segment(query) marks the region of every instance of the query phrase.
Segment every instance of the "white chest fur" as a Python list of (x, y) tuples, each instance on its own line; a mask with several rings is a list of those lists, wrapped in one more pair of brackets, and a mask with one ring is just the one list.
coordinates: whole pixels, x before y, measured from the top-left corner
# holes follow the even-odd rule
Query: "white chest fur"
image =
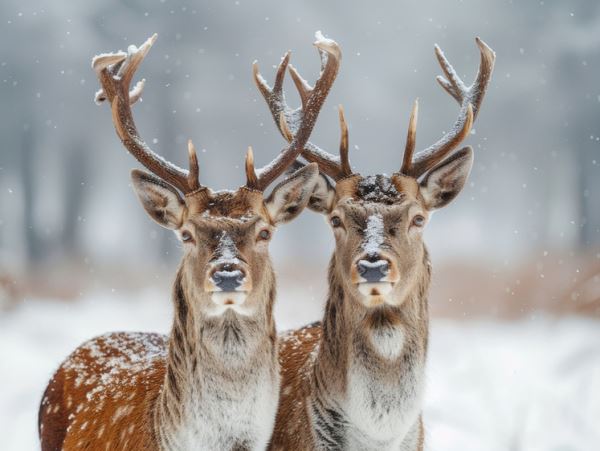
[[(350, 425), (347, 435), (347, 449), (395, 450), (404, 449), (404, 445), (416, 432), (416, 427), (422, 407), (423, 388), (424, 384), (424, 363), (415, 363), (411, 366), (400, 364), (391, 375), (385, 367), (366, 367), (360, 360), (356, 360), (350, 365), (347, 395), (344, 404), (344, 410)], [(400, 358), (404, 350), (404, 335), (401, 327), (373, 331), (369, 337), (372, 349), (378, 356), (391, 362)]]
[(393, 360), (399, 357), (403, 349), (404, 343), (404, 336), (403, 329), (399, 326), (395, 327), (389, 327), (381, 328), (371, 331), (369, 339), (373, 348), (379, 355), (381, 357), (388, 360)]
[(272, 377), (268, 369), (247, 379), (247, 383), (237, 389), (228, 388), (225, 392), (214, 388), (218, 382), (212, 385), (210, 380), (204, 380), (199, 394), (193, 393), (185, 408), (184, 421), (171, 436), (169, 441), (169, 449), (188, 450), (208, 450), (244, 448), (255, 450), (265, 450), (273, 429), (278, 401), (279, 385), (279, 377)]

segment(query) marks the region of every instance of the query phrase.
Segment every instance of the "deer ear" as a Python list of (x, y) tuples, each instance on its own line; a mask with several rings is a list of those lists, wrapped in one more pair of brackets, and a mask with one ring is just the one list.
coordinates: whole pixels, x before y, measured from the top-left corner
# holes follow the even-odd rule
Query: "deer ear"
[(467, 146), (454, 154), (429, 171), (420, 185), (420, 191), (425, 201), (425, 205), (427, 209), (432, 210), (440, 208), (446, 205), (454, 199), (460, 192), (463, 188), (471, 169), (473, 161), (473, 152), (471, 147)]
[(275, 224), (287, 222), (299, 215), (308, 203), (318, 177), (318, 168), (315, 162), (305, 166), (301, 169), (295, 172), (288, 178), (276, 186), (266, 201), (265, 204), (270, 216)]
[(319, 213), (327, 214), (332, 210), (335, 196), (335, 189), (331, 184), (327, 177), (320, 173), (319, 174), (315, 187), (309, 201), (308, 208)]
[(145, 210), (153, 220), (163, 227), (174, 230), (179, 228), (182, 224), (186, 208), (184, 200), (176, 189), (159, 178), (149, 173), (140, 170), (134, 169), (131, 174), (134, 189)]

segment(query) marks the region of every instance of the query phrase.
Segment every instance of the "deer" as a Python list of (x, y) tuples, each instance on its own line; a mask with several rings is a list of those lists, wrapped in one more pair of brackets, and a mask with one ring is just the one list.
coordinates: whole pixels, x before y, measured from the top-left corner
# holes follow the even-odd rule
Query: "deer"
[(110, 103), (115, 130), (123, 145), (149, 172), (134, 168), (131, 174), (133, 187), (145, 211), (160, 226), (174, 231), (184, 249), (172, 288), (174, 313), (170, 334), (119, 332), (105, 334), (82, 344), (61, 364), (46, 388), (39, 410), (39, 431), (42, 450), (264, 450), (272, 433), (278, 401), (279, 385), (278, 343), (273, 311), (276, 294), (275, 276), (267, 246), (277, 226), (297, 217), (308, 203), (318, 178), (318, 165), (308, 165), (278, 183), (268, 196), (265, 191), (298, 157), (310, 135), (322, 106), (339, 70), (341, 52), (337, 43), (318, 34), (314, 45), (328, 57), (309, 97), (294, 139), (263, 169), (255, 169), (252, 148), (248, 149), (245, 162), (246, 183), (234, 191), (214, 191), (200, 183), (198, 158), (193, 143), (188, 141), (189, 171), (179, 168), (152, 151), (141, 137), (134, 122), (131, 106), (140, 99), (145, 79), (130, 87), (135, 72), (156, 40), (156, 34), (139, 47), (130, 46), (127, 51), (97, 55), (91, 64), (102, 84), (95, 101)]
[[(454, 151), (467, 137), (478, 114), (493, 71), (495, 52), (477, 37), (480, 59), (477, 77), (471, 86), (465, 85), (439, 47), (434, 48), (444, 76), (437, 76), (438, 83), (460, 106), (458, 117), (452, 129), (430, 146), (415, 154), (418, 101), (414, 103), (410, 117), (402, 164), (391, 176), (380, 174), (363, 176), (353, 170), (349, 160), (348, 129), (343, 108), (339, 107), (340, 136), (339, 158), (308, 141), (301, 155), (308, 162), (318, 164), (321, 174), (307, 207), (326, 216), (335, 238), (335, 246), (328, 270), (329, 289), (322, 321), (283, 334), (280, 338), (279, 360), (281, 367), (280, 401), (269, 450), (423, 450), (425, 437), (422, 414), (429, 326), (428, 289), (431, 278), (431, 263), (422, 233), (432, 212), (449, 204), (464, 187), (473, 163), (473, 149), (468, 146)], [(288, 71), (299, 92), (302, 106), (294, 109), (285, 102), (280, 81), (285, 76), (287, 64), (285, 60), (278, 66), (276, 83), (271, 88), (260, 76), (258, 65), (254, 66), (255, 81), (271, 112), (279, 131), (288, 142), (292, 142), (297, 131), (296, 124), (313, 90), (292, 65)], [(293, 168), (303, 167), (298, 161)]]

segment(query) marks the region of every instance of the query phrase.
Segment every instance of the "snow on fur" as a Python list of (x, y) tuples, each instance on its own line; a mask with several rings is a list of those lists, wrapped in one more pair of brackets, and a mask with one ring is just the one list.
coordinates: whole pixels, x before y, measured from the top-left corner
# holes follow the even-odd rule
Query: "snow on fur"
[(363, 248), (367, 255), (376, 255), (379, 251), (380, 247), (383, 243), (384, 239), (384, 224), (382, 215), (379, 213), (370, 215), (367, 220), (367, 224), (365, 230), (365, 238), (363, 244)]

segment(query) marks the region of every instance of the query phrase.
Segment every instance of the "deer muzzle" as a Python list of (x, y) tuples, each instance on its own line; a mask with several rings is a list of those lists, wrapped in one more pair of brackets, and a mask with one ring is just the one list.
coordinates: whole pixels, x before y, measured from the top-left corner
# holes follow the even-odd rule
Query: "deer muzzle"
[(389, 271), (389, 261), (382, 259), (376, 259), (375, 261), (371, 261), (362, 259), (357, 262), (357, 269), (359, 276), (363, 279), (368, 283), (379, 282), (386, 277)]
[(241, 264), (235, 263), (221, 263), (213, 267), (210, 271), (205, 283), (205, 291), (211, 294), (211, 300), (217, 305), (226, 307), (240, 305), (244, 303), (249, 293), (252, 289), (252, 283), (251, 278), (247, 270)]
[(365, 305), (370, 307), (380, 305), (386, 302), (386, 297), (392, 290), (395, 284), (398, 280), (398, 272), (391, 260), (381, 253), (366, 253), (355, 260), (351, 271), (352, 275), (351, 279), (356, 284), (356, 288), (362, 296), (362, 300)]
[(213, 284), (220, 290), (224, 292), (230, 292), (237, 291), (238, 288), (241, 287), (245, 279), (245, 275), (242, 271), (238, 269), (228, 270), (215, 271), (211, 276)]

